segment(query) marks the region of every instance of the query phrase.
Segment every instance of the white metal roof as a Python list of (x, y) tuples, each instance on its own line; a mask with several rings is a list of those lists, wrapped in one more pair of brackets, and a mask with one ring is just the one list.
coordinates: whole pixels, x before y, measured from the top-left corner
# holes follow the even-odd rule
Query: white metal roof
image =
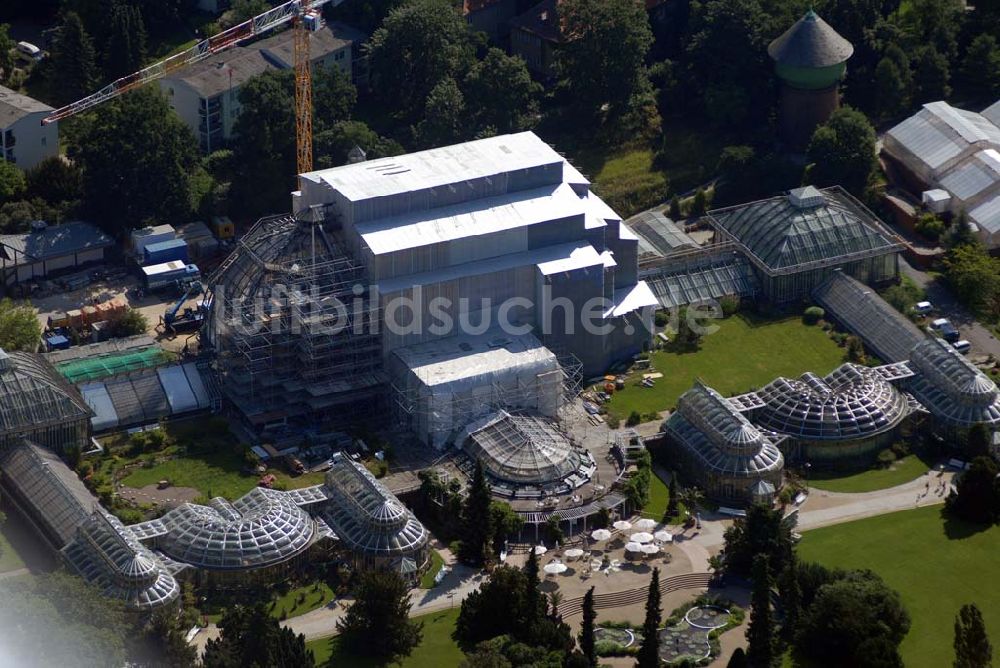
[(537, 263), (539, 271), (544, 275), (550, 275), (595, 266), (608, 266), (604, 254), (599, 254), (591, 245), (587, 244), (576, 247), (567, 255), (550, 260)]
[(406, 249), (430, 245), (467, 237), (480, 236), (502, 231), (539, 224), (573, 216), (583, 216), (586, 209), (585, 202), (566, 184), (557, 184), (421, 211), (417, 211), (357, 224), (356, 229), (373, 254), (378, 255)]
[(648, 306), (659, 307), (659, 300), (645, 281), (641, 280), (633, 286), (620, 289), (615, 291), (613, 301), (613, 306), (604, 313), (605, 318), (622, 316)]
[(970, 219), (981, 229), (988, 231), (991, 236), (1000, 232), (1000, 193), (969, 212)]
[(586, 181), (576, 170), (567, 170), (565, 159), (532, 132), (514, 133), (397, 156), (367, 161), (303, 174), (302, 178), (325, 184), (339, 192), (350, 202), (463, 183), (470, 180), (515, 172), (548, 164), (563, 163), (564, 181), (568, 176), (573, 181)]

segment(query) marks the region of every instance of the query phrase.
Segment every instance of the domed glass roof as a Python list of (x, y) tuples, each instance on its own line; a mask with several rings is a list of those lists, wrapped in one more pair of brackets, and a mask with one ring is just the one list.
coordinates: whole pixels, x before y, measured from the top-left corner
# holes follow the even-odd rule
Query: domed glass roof
[(578, 471), (586, 463), (583, 452), (573, 446), (569, 439), (550, 422), (542, 419), (528, 416), (513, 416), (501, 410), (475, 426), (461, 446), (469, 457), (481, 462), (486, 473), (492, 477), (504, 481), (521, 484), (542, 484), (561, 480)]
[(995, 383), (942, 339), (932, 338), (917, 345), (911, 353), (909, 365), (916, 375), (907, 382), (907, 389), (937, 418), (949, 424), (960, 427), (967, 427), (977, 423), (984, 423), (991, 426), (1000, 426), (1000, 391)]
[(905, 396), (873, 370), (853, 364), (844, 364), (823, 378), (807, 372), (799, 379), (777, 378), (757, 393), (765, 404), (754, 419), (761, 427), (808, 441), (832, 441), (862, 438), (886, 431), (896, 426), (909, 412), (908, 404)]
[(170, 511), (160, 519), (167, 531), (158, 541), (158, 547), (171, 558), (200, 568), (213, 569), (258, 568), (282, 562), (293, 557), (308, 548), (314, 535), (314, 521), (285, 494), (279, 491), (255, 488), (232, 504), (221, 498), (212, 499), (211, 507), (186, 503)]

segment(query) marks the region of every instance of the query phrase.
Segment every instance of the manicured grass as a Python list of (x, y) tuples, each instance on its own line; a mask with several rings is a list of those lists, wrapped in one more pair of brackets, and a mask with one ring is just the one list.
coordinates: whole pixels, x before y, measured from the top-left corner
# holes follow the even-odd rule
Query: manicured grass
[(725, 396), (761, 387), (778, 376), (796, 377), (809, 370), (823, 376), (843, 361), (844, 353), (820, 327), (804, 325), (798, 316), (767, 320), (751, 314), (739, 314), (711, 323), (719, 326), (718, 332), (702, 336), (699, 350), (681, 352), (665, 350), (652, 353), (652, 370), (663, 374), (651, 389), (639, 386), (640, 374), (629, 379), (624, 390), (615, 393), (607, 407), (622, 419), (634, 410), (644, 414), (675, 408), (678, 397), (692, 386), (696, 378), (700, 378)]
[[(277, 597), (274, 606), (271, 610), (271, 616), (279, 619), (295, 617), (326, 605), (336, 597), (333, 591), (325, 582), (319, 582), (319, 591), (314, 590), (314, 584), (293, 589), (283, 596)], [(296, 603), (300, 595), (305, 595), (303, 603)]]
[[(460, 663), (464, 655), (451, 637), (460, 609), (456, 608), (429, 614), (415, 618), (423, 624), (423, 640), (410, 656), (404, 659), (397, 665), (401, 668), (440, 668), (456, 666)], [(381, 664), (366, 658), (354, 656), (340, 649), (338, 637), (308, 641), (307, 646), (314, 654), (316, 667), (330, 667), (375, 668)], [(372, 638), (372, 642), (378, 642), (378, 638)]]
[(1000, 588), (996, 584), (1000, 578), (1000, 526), (985, 529), (943, 517), (942, 507), (926, 507), (805, 532), (798, 550), (801, 559), (818, 562), (831, 567), (872, 569), (899, 592), (912, 620), (912, 626), (901, 647), (903, 662), (909, 668), (937, 668), (951, 665), (954, 657), (952, 647), (954, 618), (962, 604), (975, 602), (982, 612), (993, 647), (1000, 646)]
[(431, 549), (431, 563), (428, 569), (421, 578), (420, 587), (424, 589), (430, 589), (434, 587), (435, 583), (435, 577), (444, 564), (444, 562), (437, 550)]
[(6, 525), (0, 525), (0, 573), (7, 572), (23, 568), (25, 564), (20, 554), (11, 541)]
[(648, 148), (638, 148), (621, 152), (608, 157), (593, 179), (595, 192), (622, 216), (629, 216), (662, 203), (667, 196), (668, 186), (666, 175), (653, 167), (654, 152)]
[(653, 471), (651, 475), (649, 491), (649, 500), (642, 510), (642, 516), (660, 521), (666, 512), (669, 501), (669, 492), (667, 484)]
[(849, 493), (861, 493), (884, 489), (909, 482), (926, 473), (930, 466), (914, 454), (911, 454), (893, 463), (888, 469), (872, 469), (848, 475), (838, 475), (832, 472), (812, 473), (809, 478), (810, 486), (827, 491)]

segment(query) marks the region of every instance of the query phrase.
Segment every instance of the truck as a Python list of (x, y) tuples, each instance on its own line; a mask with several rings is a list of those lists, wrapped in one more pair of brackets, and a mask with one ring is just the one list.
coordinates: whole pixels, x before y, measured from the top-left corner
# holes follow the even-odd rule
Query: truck
[(143, 282), (146, 289), (150, 291), (169, 289), (180, 289), (185, 290), (190, 283), (201, 278), (200, 271), (197, 265), (185, 263), (181, 261), (171, 261), (165, 263), (142, 267)]
[(143, 265), (149, 265), (160, 264), (172, 261), (176, 261), (189, 262), (187, 243), (182, 239), (172, 239), (170, 240), (157, 242), (146, 244), (143, 251)]

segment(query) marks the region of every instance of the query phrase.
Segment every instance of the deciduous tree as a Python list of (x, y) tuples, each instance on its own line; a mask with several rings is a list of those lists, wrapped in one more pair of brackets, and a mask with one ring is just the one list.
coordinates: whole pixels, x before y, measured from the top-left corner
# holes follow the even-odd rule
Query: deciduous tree
[(963, 80), (968, 93), (982, 99), (994, 100), (1000, 93), (1000, 46), (993, 35), (984, 33), (976, 37), (968, 47), (962, 68)]
[(0, 301), (0, 348), (10, 351), (20, 350), (32, 352), (36, 350), (40, 341), (41, 329), (37, 316), (37, 311), (27, 302), (16, 302), (9, 298), (5, 298)]
[(14, 55), (15, 43), (9, 34), (9, 24), (4, 23), (0, 25), (0, 81), (5, 80), (9, 80), (14, 66)]
[(342, 641), (355, 655), (375, 657), (387, 663), (395, 662), (410, 655), (411, 651), (422, 641), (422, 624), (409, 619), (411, 604), (408, 586), (399, 574), (391, 571), (373, 570), (362, 574), (355, 590), (355, 601), (348, 610), (344, 618), (336, 623)]
[(444, 77), (429, 93), (426, 102), (424, 118), (416, 128), (416, 137), (420, 147), (429, 148), (457, 143), (464, 139), (468, 130), (465, 99), (455, 80), (450, 77)]
[(473, 119), (472, 125), (477, 131), (486, 128), (493, 128), (499, 134), (529, 129), (538, 111), (538, 99), (542, 89), (532, 78), (522, 58), (509, 56), (499, 49), (491, 48), (483, 59), (474, 65), (465, 78), (463, 85), (466, 105)]
[(951, 94), (950, 78), (951, 72), (948, 60), (930, 44), (919, 50), (915, 62), (914, 85), (914, 102), (922, 104), (934, 101), (947, 99)]
[(993, 524), (1000, 516), (1000, 486), (997, 481), (997, 476), (1000, 471), (995, 461), (990, 456), (980, 456), (973, 460), (969, 468), (962, 475), (956, 484), (956, 492), (948, 497), (947, 502), (948, 511), (967, 521), (980, 524)]
[(24, 194), (26, 187), (26, 180), (24, 172), (18, 168), (12, 163), (0, 158), (0, 204), (18, 199)]
[(990, 668), (992, 664), (992, 646), (988, 637), (982, 615), (975, 603), (963, 605), (956, 618), (954, 627), (955, 631), (954, 646), (956, 656), (953, 666), (957, 668)]
[(844, 107), (834, 112), (827, 123), (816, 129), (807, 150), (807, 156), (812, 165), (811, 177), (814, 183), (821, 186), (840, 185), (856, 196), (862, 196), (869, 183), (876, 164), (876, 137), (874, 129), (864, 114), (849, 107)]

